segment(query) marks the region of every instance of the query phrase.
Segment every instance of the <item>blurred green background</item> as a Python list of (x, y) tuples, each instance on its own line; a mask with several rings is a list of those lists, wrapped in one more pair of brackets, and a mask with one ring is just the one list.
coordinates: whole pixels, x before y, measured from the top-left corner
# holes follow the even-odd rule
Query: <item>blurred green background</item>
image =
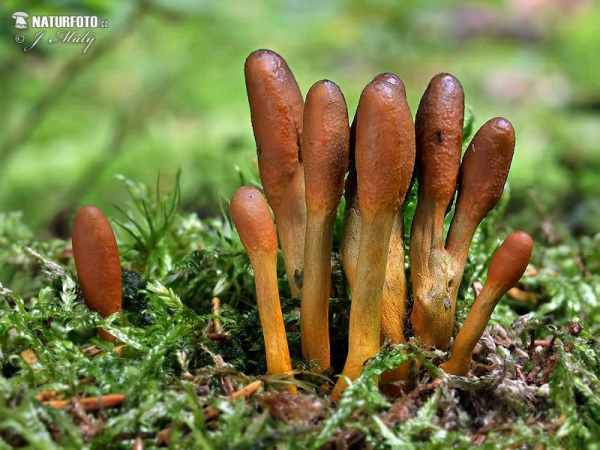
[[(258, 0), (164, 0), (144, 1), (4, 0), (0, 5), (0, 211), (23, 210), (26, 221), (42, 233), (63, 233), (73, 210), (94, 202), (112, 216), (118, 214), (111, 204), (123, 205), (128, 195), (115, 174), (153, 185), (160, 170), (164, 190), (170, 189), (181, 166), (184, 209), (198, 211), (203, 216), (220, 214), (219, 204), (240, 185), (238, 169), (248, 176), (255, 172), (255, 152), (243, 77), (243, 64), (249, 52), (264, 47), (280, 52), (294, 72), (304, 94), (318, 79), (329, 78), (343, 88), (352, 116), (362, 89), (378, 72), (393, 71), (404, 80), (413, 114), (432, 75), (449, 71), (461, 81), (478, 125), (495, 116), (506, 116), (517, 130), (517, 150), (510, 176), (511, 194), (507, 223), (552, 241), (564, 235), (600, 232), (600, 51), (600, 6), (592, 0), (437, 1), (433, 0)], [(107, 29), (94, 29), (96, 40), (83, 55), (84, 44), (40, 44), (25, 52), (38, 30), (17, 30), (12, 15), (16, 10), (35, 15), (93, 15), (110, 22)], [(14, 41), (18, 32), (26, 36), (23, 45)]]

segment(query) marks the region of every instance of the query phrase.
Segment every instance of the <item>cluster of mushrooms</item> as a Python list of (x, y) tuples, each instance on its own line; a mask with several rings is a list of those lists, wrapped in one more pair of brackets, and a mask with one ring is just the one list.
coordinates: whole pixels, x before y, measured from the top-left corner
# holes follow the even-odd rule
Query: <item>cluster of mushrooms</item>
[[(231, 199), (231, 216), (252, 264), (269, 374), (287, 374), (292, 369), (278, 291), (277, 264), (279, 239), (292, 296), (301, 298), (301, 339), (303, 356), (322, 370), (330, 368), (329, 307), (334, 219), (343, 194), (346, 202), (341, 239), (342, 266), (352, 292), (348, 353), (342, 374), (330, 397), (337, 400), (349, 381), (354, 380), (387, 339), (393, 344), (406, 343), (405, 324), (409, 318), (411, 333), (425, 344), (447, 351), (453, 334), (457, 297), (473, 235), (483, 218), (494, 208), (502, 194), (513, 155), (515, 140), (513, 126), (504, 118), (492, 118), (476, 132), (461, 161), (465, 95), (458, 80), (449, 74), (436, 74), (425, 91), (413, 123), (402, 81), (392, 73), (379, 74), (364, 89), (351, 127), (345, 100), (338, 86), (326, 80), (313, 84), (304, 101), (293, 75), (285, 61), (273, 51), (260, 50), (250, 54), (245, 65), (246, 83), (258, 156), (259, 171), (266, 199), (255, 187), (242, 186)], [(82, 291), (88, 307), (106, 317), (121, 310), (121, 268), (116, 240), (108, 219), (98, 207), (86, 206), (76, 214), (72, 232), (73, 254)], [(509, 235), (491, 258), (484, 287), (477, 296), (452, 346), (450, 358), (441, 366), (448, 374), (467, 375), (474, 347), (481, 336), (499, 299), (520, 280), (529, 262), (533, 244), (529, 234), (519, 230)], [(418, 201), (410, 232), (410, 272), (413, 293), (409, 295), (405, 271), (404, 215), (403, 204), (413, 179), (418, 181)], [(409, 363), (381, 376), (381, 385), (397, 386), (408, 378)], [(454, 211), (446, 237), (444, 230), (444, 220), (454, 203)], [(116, 340), (109, 332), (99, 330), (100, 338)]]
[[(330, 398), (337, 400), (349, 381), (356, 379), (369, 359), (375, 356), (386, 339), (395, 344), (406, 343), (405, 324), (409, 318), (412, 335), (429, 345), (447, 351), (452, 338), (457, 297), (473, 235), (483, 218), (495, 207), (503, 192), (514, 150), (515, 138), (513, 126), (504, 118), (492, 118), (476, 132), (461, 161), (465, 95), (458, 80), (449, 74), (437, 74), (426, 88), (413, 123), (402, 81), (392, 73), (379, 74), (363, 89), (354, 119), (350, 126), (345, 98), (337, 85), (327, 79), (313, 84), (304, 100), (290, 68), (279, 55), (266, 49), (253, 52), (245, 62), (245, 76), (262, 184), (266, 198), (254, 187), (242, 186), (231, 199), (231, 216), (253, 267), (259, 312), (265, 340), (268, 374), (280, 374), (292, 371), (278, 288), (276, 268), (279, 239), (292, 296), (301, 298), (301, 340), (303, 357), (325, 371), (330, 365), (329, 312), (333, 226), (342, 194), (346, 200), (341, 239), (341, 261), (352, 293), (347, 360)], [(520, 230), (509, 235), (491, 258), (485, 286), (477, 296), (442, 368), (449, 374), (467, 375), (474, 347), (481, 336), (498, 301), (522, 276), (531, 257), (532, 241), (528, 234)], [(408, 293), (405, 269), (404, 216), (403, 204), (413, 178), (418, 182), (418, 200), (410, 234), (409, 254), (412, 297)], [(408, 379), (408, 362), (382, 377), (379, 383), (395, 385)], [(454, 212), (446, 237), (444, 230), (444, 220), (454, 203)]]

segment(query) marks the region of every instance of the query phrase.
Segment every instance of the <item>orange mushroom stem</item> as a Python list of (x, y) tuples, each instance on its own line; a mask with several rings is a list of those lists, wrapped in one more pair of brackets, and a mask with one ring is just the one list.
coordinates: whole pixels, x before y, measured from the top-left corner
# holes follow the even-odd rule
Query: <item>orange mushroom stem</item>
[[(237, 230), (243, 245), (250, 259), (254, 273), (259, 314), (264, 336), (268, 373), (273, 375), (292, 371), (286, 332), (280, 304), (277, 277), (277, 262), (278, 248), (276, 230), (267, 204), (261, 193), (253, 187), (244, 186), (237, 190), (230, 202), (230, 209), (233, 222)], [(295, 387), (290, 388), (295, 391)]]
[(394, 218), (409, 186), (414, 162), (415, 149), (412, 117), (405, 97), (398, 87), (386, 81), (375, 79), (362, 92), (356, 114), (356, 160), (358, 197), (360, 201), (361, 225), (360, 241), (350, 316), (349, 341), (349, 351), (342, 375), (336, 385), (331, 399), (337, 399), (347, 385), (346, 378), (353, 380), (359, 376), (364, 364), (378, 352), (380, 345), (382, 290), (385, 281), (388, 249)]
[(495, 307), (503, 295), (510, 289), (516, 285), (523, 274), (530, 260), (533, 246), (532, 238), (524, 231), (517, 231), (508, 236), (492, 257), (488, 270), (487, 282), (475, 300), (460, 331), (455, 340), (450, 359), (441, 366), (448, 374), (463, 376), (467, 374), (475, 346), (481, 337)]
[(283, 58), (274, 52), (267, 50), (259, 50), (252, 53), (247, 59), (245, 65), (245, 76), (252, 123), (257, 149), (259, 171), (265, 194), (274, 214), (292, 296), (299, 297), (302, 287), (306, 214), (303, 168), (300, 157), (300, 146), (302, 133), (303, 101), (300, 90), (292, 73)]
[[(86, 304), (90, 309), (97, 312), (103, 317), (107, 317), (114, 313), (122, 311), (122, 285), (120, 261), (116, 239), (110, 223), (102, 211), (94, 206), (87, 206), (80, 209), (75, 217), (72, 230), (72, 237), (73, 255), (77, 273)], [(98, 329), (99, 336), (103, 339), (114, 341), (115, 337), (103, 330)]]
[(338, 86), (330, 81), (320, 81), (311, 87), (307, 95), (304, 113), (304, 120), (302, 141), (307, 217), (304, 261), (305, 261), (301, 308), (301, 333), (302, 351), (305, 358), (314, 362), (323, 370), (330, 366), (330, 350), (328, 312), (331, 271), (331, 255), (333, 239), (333, 227), (344, 184), (344, 175), (348, 159), (349, 145), (349, 133), (348, 114), (345, 100)]

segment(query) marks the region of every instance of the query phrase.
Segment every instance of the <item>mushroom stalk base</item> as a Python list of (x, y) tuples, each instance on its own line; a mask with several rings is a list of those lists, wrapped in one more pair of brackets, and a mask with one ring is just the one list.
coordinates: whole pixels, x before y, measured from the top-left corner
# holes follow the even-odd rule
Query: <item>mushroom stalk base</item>
[(330, 214), (320, 214), (309, 210), (307, 221), (304, 280), (302, 293), (301, 310), (301, 331), (302, 351), (304, 358), (314, 362), (323, 370), (327, 369), (330, 365), (329, 312), (329, 301), (331, 270), (331, 253), (333, 238), (333, 221), (335, 217)]
[[(277, 260), (277, 254), (264, 253), (252, 259), (252, 263), (255, 274), (255, 280), (259, 314), (264, 336), (268, 375), (275, 375), (288, 372), (292, 370), (285, 327), (281, 310), (279, 298), (276, 268)], [(293, 386), (293, 391), (297, 390)]]
[[(393, 220), (394, 210), (391, 214), (383, 212), (368, 218), (363, 213), (363, 219), (355, 283), (350, 314), (349, 335), (349, 351), (342, 375), (352, 381), (358, 378), (366, 362), (378, 353), (380, 346), (381, 307), (382, 299), (382, 289), (385, 279), (388, 250)], [(332, 399), (336, 401), (347, 386), (346, 378), (340, 377), (332, 394)]]

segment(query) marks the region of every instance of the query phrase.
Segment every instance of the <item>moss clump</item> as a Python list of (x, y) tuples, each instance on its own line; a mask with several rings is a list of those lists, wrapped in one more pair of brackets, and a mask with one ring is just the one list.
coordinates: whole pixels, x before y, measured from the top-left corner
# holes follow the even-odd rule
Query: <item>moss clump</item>
[[(593, 268), (600, 266), (599, 238), (585, 238), (538, 250), (533, 259), (535, 269), (519, 288), (534, 296), (532, 301), (503, 301), (475, 351), (474, 378), (441, 377), (437, 367), (447, 354), (428, 350), (415, 340), (401, 346), (384, 348), (334, 405), (324, 394), (329, 374), (312, 374), (300, 362), (298, 299), (290, 299), (281, 258), (278, 268), (284, 313), (293, 365), (313, 376), (297, 382), (300, 393), (294, 400), (284, 391), (289, 380), (265, 376), (264, 352), (249, 261), (226, 219), (199, 221), (196, 216), (175, 213), (168, 232), (173, 236), (191, 234), (166, 248), (172, 264), (163, 277), (161, 265), (149, 265), (132, 253), (123, 253), (125, 312), (104, 319), (85, 308), (74, 276), (72, 260), (64, 258), (65, 241), (36, 242), (25, 226), (11, 215), (0, 215), (0, 267), (15, 274), (2, 280), (0, 291), (0, 448), (131, 448), (136, 437), (142, 438), (145, 448), (156, 448), (168, 441), (173, 448), (311, 448), (347, 445), (387, 448), (511, 447), (584, 448), (594, 443), (600, 426), (600, 406), (595, 394), (600, 391), (600, 346), (597, 336), (600, 277)], [(471, 302), (470, 284), (481, 277), (491, 250), (498, 245), (495, 233), (499, 213), (488, 220), (476, 235), (459, 300), (459, 309)], [(376, 387), (373, 377), (410, 359), (420, 361), (424, 369), (413, 377), (413, 390), (398, 399), (387, 397)], [(331, 300), (331, 337), (345, 342), (349, 306), (339, 269), (334, 268), (333, 291), (341, 296)], [(93, 397), (122, 393), (126, 398), (122, 406), (88, 413), (78, 406), (77, 397)], [(228, 396), (257, 378), (263, 385), (252, 398), (232, 401)], [(221, 338), (215, 339), (210, 301), (216, 294), (221, 300)], [(95, 338), (94, 329), (104, 328), (128, 346), (121, 348)], [(56, 409), (48, 404), (48, 398), (73, 400), (66, 408)], [(140, 264), (153, 268), (143, 278), (130, 270)], [(102, 352), (93, 357), (81, 351), (93, 344)], [(573, 257), (583, 258), (587, 272), (574, 262)], [(25, 360), (26, 350), (35, 356), (35, 361)], [(342, 360), (345, 349), (336, 345)], [(339, 243), (339, 227), (334, 241)], [(122, 235), (120, 245), (128, 243)]]

